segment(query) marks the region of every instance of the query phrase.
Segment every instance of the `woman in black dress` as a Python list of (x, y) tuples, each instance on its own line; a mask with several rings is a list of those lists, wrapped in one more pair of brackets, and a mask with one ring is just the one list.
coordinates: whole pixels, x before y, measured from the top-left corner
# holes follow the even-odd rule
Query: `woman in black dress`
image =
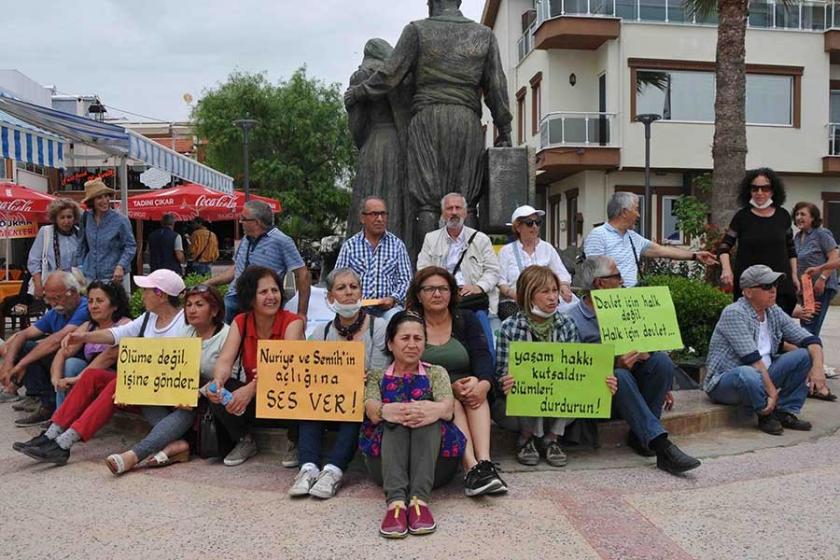
[[(735, 300), (741, 297), (739, 282), (741, 272), (752, 265), (762, 264), (786, 275), (780, 280), (777, 290), (777, 304), (790, 315), (795, 307), (800, 286), (797, 274), (797, 257), (793, 239), (791, 215), (782, 206), (787, 198), (781, 178), (770, 168), (761, 168), (747, 172), (740, 186), (738, 200), (742, 207), (733, 217), (729, 227), (718, 248), (718, 254), (722, 267), (721, 282), (723, 286), (732, 286)], [(733, 269), (729, 252), (738, 245)]]

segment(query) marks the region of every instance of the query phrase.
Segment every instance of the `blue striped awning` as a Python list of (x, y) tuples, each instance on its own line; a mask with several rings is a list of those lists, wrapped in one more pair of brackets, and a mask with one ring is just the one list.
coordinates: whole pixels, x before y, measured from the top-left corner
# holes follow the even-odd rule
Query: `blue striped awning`
[(170, 173), (186, 181), (200, 184), (212, 189), (229, 194), (233, 194), (233, 178), (195, 161), (133, 131), (112, 124), (95, 121), (90, 119), (17, 100), (0, 94), (0, 110), (10, 114), (31, 126), (36, 126), (72, 141), (93, 146), (102, 151), (112, 155), (129, 157)]
[(64, 168), (64, 140), (57, 136), (25, 123), (6, 113), (0, 111), (0, 157), (50, 168)]

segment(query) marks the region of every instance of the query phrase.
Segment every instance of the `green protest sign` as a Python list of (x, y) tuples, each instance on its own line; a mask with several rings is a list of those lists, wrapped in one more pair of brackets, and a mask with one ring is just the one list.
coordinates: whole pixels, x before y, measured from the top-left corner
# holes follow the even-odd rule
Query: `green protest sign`
[(610, 344), (512, 342), (510, 346), (508, 372), (516, 381), (507, 398), (507, 415), (514, 416), (586, 418), (609, 418), (611, 413), (611, 395), (604, 379), (613, 374), (614, 351)]
[(630, 351), (647, 352), (680, 349), (684, 347), (669, 287), (661, 286), (622, 289), (595, 290), (590, 293), (597, 317), (602, 342), (614, 345), (616, 355), (622, 355)]

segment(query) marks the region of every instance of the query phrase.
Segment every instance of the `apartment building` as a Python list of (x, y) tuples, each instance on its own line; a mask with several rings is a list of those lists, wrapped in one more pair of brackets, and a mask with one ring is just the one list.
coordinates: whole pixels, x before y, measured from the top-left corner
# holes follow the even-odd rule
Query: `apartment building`
[[(635, 120), (637, 114), (654, 113), (663, 117), (652, 125), (651, 159), (653, 194), (652, 230), (645, 235), (663, 243), (685, 243), (671, 210), (679, 195), (690, 193), (693, 179), (712, 170), (711, 150), (714, 128), (716, 17), (701, 19), (688, 14), (680, 0), (486, 0), (481, 22), (493, 29), (499, 43), (514, 117), (513, 143), (535, 148), (538, 192), (547, 211), (545, 237), (559, 248), (580, 244), (592, 227), (606, 220), (606, 202), (616, 190), (644, 191), (645, 140), (643, 125)], [(788, 209), (801, 199), (822, 207), (826, 224), (840, 240), (840, 28), (840, 2), (794, 2), (787, 5), (759, 0), (751, 3), (746, 43), (748, 168), (770, 166), (782, 175), (788, 191)]]

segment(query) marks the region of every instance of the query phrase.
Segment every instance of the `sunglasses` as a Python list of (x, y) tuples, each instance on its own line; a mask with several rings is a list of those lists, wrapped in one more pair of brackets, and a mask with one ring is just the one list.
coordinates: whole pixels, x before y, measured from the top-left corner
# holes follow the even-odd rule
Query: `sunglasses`
[(185, 295), (189, 295), (205, 293), (210, 291), (211, 287), (207, 285), (203, 284), (199, 284), (186, 290)]
[(526, 219), (521, 222), (526, 226), (529, 227), (537, 226), (537, 227), (541, 226), (542, 222), (543, 221), (539, 219), (533, 220), (535, 219)]
[(770, 193), (773, 190), (771, 185), (751, 185), (751, 192), (766, 192)]
[(769, 291), (777, 288), (777, 283), (770, 283), (768, 284), (762, 284), (756, 287), (758, 287), (762, 289), (762, 290)]

